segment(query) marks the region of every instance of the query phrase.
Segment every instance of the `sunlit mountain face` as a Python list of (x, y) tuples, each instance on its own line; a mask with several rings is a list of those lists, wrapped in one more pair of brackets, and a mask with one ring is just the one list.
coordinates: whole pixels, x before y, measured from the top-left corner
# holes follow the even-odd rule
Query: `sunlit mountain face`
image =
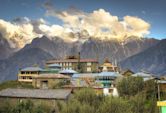
[[(63, 58), (69, 55), (76, 55), (81, 52), (81, 58), (97, 58), (101, 64), (106, 57), (113, 63), (118, 63), (124, 68), (130, 68), (135, 71), (144, 70), (150, 71), (156, 74), (165, 74), (165, 69), (161, 68), (154, 72), (154, 69), (159, 66), (160, 62), (164, 62), (164, 49), (160, 46), (156, 46), (158, 43), (163, 45), (163, 40), (165, 37), (166, 21), (165, 4), (166, 4), (164, 0), (153, 1), (149, 0), (141, 0), (137, 1), (129, 0), (122, 1), (114, 0), (103, 0), (99, 1), (92, 0), (88, 1), (78, 0), (73, 0), (67, 1), (61, 0), (57, 1), (51, 0), (44, 2), (40, 0), (35, 1), (31, 0), (26, 1), (20, 0), (10, 1), (12, 0), (1, 0), (0, 7), (0, 73), (4, 76), (0, 76), (0, 81), (11, 79), (15, 79), (19, 68), (29, 66), (36, 63), (42, 66), (47, 59), (54, 58)], [(160, 54), (155, 58), (154, 62), (144, 61), (147, 56), (152, 58), (151, 56), (155, 56), (156, 52), (148, 52), (153, 50), (149, 49), (154, 47), (156, 51), (158, 50), (162, 51), (162, 55)], [(137, 61), (143, 62), (142, 65), (132, 60), (133, 58)], [(148, 8), (146, 4), (149, 4)], [(164, 63), (162, 67), (166, 65)], [(145, 54), (146, 56), (143, 55), (141, 53)]]

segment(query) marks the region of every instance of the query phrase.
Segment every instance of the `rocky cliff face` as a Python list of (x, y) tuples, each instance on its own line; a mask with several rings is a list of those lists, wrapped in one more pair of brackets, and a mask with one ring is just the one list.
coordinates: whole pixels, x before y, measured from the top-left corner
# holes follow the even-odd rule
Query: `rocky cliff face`
[(122, 68), (127, 68), (131, 69), (136, 72), (140, 71), (141, 70), (149, 71), (149, 72), (160, 75), (165, 75), (166, 73), (166, 39), (165, 39), (163, 40), (162, 40), (157, 44), (147, 49), (146, 50), (139, 53), (126, 59), (122, 61), (121, 61), (120, 65), (121, 63)]
[(80, 53), (81, 51), (81, 57), (84, 58), (98, 58), (99, 62), (102, 63), (105, 58), (107, 58), (113, 62), (117, 61), (117, 62), (121, 61), (138, 53), (143, 51), (152, 46), (156, 45), (158, 42), (158, 40), (154, 39), (142, 38), (144, 39), (133, 38), (124, 42), (123, 43), (116, 40), (100, 40), (92, 38), (88, 39), (85, 41), (70, 42), (66, 42), (58, 37), (52, 38), (51, 39), (44, 36), (43, 37), (34, 39), (31, 44), (26, 45), (26, 46), (17, 52), (16, 52), (11, 56), (7, 59), (3, 60), (0, 60), (0, 80), (2, 81), (12, 79), (16, 79), (17, 76), (16, 76), (19, 69), (27, 66), (31, 66), (34, 64), (38, 64), (43, 67), (45, 60), (55, 58), (59, 59), (69, 55), (77, 55), (79, 51)]
[(3, 60), (0, 60), (0, 82), (3, 81), (8, 80), (12, 80), (17, 78), (17, 74), (20, 68), (23, 68), (29, 66), (34, 66), (32, 65), (37, 64), (42, 67), (43, 67), (45, 63), (45, 61), (53, 57), (48, 53), (38, 48), (32, 48), (34, 49), (29, 48), (31, 49), (21, 50), (18, 52), (17, 52), (13, 55), (7, 59)]
[(0, 33), (0, 60), (8, 58), (15, 50), (11, 48), (8, 42), (5, 38), (4, 39)]
[(33, 48), (39, 48), (50, 53), (53, 57), (58, 58), (63, 58), (68, 55), (77, 55), (79, 51), (80, 53), (81, 51), (81, 57), (86, 58), (96, 58), (98, 57), (101, 62), (102, 62), (104, 58), (108, 57), (110, 59), (120, 61), (124, 59), (140, 52), (154, 45), (158, 42), (158, 40), (152, 39), (145, 39), (131, 38), (134, 40), (130, 40), (123, 43), (118, 42), (120, 41), (114, 40), (100, 40), (92, 38), (89, 39), (84, 42), (80, 41), (75, 42), (71, 43), (66, 42), (63, 40), (57, 37), (50, 39), (44, 36), (45, 37), (34, 39), (31, 44), (29, 44), (22, 49)]

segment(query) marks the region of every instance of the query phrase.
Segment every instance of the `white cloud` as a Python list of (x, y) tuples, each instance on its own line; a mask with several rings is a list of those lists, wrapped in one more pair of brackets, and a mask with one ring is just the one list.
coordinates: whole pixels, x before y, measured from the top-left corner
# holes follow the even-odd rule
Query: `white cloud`
[(64, 11), (59, 10), (53, 7), (50, 3), (46, 3), (45, 6), (46, 10), (46, 15), (55, 17), (60, 19), (64, 22), (64, 26), (66, 26), (70, 27), (73, 31), (73, 32), (78, 31), (82, 32), (80, 31), (86, 30), (90, 35), (91, 36), (95, 38), (105, 39), (105, 38), (109, 39), (114, 38), (122, 39), (123, 41), (123, 37), (130, 36), (135, 36), (142, 37), (145, 35), (149, 34), (149, 32), (150, 24), (140, 18), (131, 16), (125, 16), (121, 22), (118, 18), (118, 17), (111, 14), (103, 9), (96, 10), (91, 13), (86, 13), (75, 9), (73, 14), (69, 9), (68, 9)]
[(48, 22), (41, 18), (37, 20), (32, 20), (26, 17), (21, 18), (17, 18), (10, 22), (0, 19), (0, 32), (4, 38), (5, 37), (8, 40), (12, 48), (21, 48), (26, 44), (31, 42), (34, 38), (39, 37), (43, 35), (50, 37), (58, 36), (65, 40), (70, 41), (75, 41), (81, 38), (85, 39), (86, 38), (92, 37), (102, 39), (109, 39), (116, 38), (122, 40), (126, 39), (123, 37), (135, 36), (142, 37), (145, 35), (149, 34), (149, 32), (150, 24), (140, 18), (131, 16), (127, 16), (123, 17), (123, 20), (119, 20), (118, 16), (115, 16), (108, 12), (103, 9), (99, 9), (94, 11), (90, 13), (83, 12), (78, 10), (74, 8), (68, 9), (65, 11), (58, 10), (48, 3), (45, 4), (46, 11), (46, 15), (51, 16), (53, 16), (62, 20), (64, 24), (62, 26), (54, 24), (51, 26)]
[(24, 46), (26, 44), (24, 43), (29, 43), (32, 39), (33, 38), (36, 36), (36, 33), (33, 32), (33, 28), (32, 24), (28, 23), (22, 24), (18, 24), (5, 21), (1, 19), (0, 20), (0, 32), (4, 38), (5, 37), (8, 40), (12, 48), (19, 48)]

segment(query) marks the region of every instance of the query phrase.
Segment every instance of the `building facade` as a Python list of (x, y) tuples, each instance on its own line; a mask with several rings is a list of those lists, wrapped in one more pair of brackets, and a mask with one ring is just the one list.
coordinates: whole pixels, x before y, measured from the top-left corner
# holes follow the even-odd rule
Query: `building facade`
[(121, 75), (123, 75), (125, 77), (131, 76), (135, 73), (134, 72), (128, 69), (123, 71), (122, 70)]
[(99, 67), (99, 70), (102, 72), (119, 72), (119, 68), (116, 66), (112, 64), (111, 63), (108, 59), (105, 59), (104, 63)]
[(18, 81), (23, 82), (28, 82), (32, 83), (32, 78), (38, 76), (42, 70), (41, 68), (37, 67), (28, 67), (21, 69), (18, 73)]
[(98, 72), (98, 61), (95, 59), (82, 59), (74, 57), (68, 57), (68, 58), (60, 60), (48, 60), (46, 63), (46, 65), (54, 64), (58, 64), (62, 67), (63, 71), (65, 69), (71, 69), (81, 73), (91, 73)]
[(34, 88), (47, 89), (53, 89), (58, 88), (62, 86), (70, 83), (70, 78), (71, 77), (60, 74), (41, 74), (38, 76), (33, 77), (33, 81), (32, 84)]

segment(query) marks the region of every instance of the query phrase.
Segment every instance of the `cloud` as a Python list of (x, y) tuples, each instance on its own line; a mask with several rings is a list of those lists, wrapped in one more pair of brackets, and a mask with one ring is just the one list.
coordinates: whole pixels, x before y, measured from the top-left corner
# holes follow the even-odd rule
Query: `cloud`
[(37, 37), (42, 37), (40, 36), (45, 35), (51, 38), (57, 36), (65, 40), (66, 41), (76, 41), (80, 39), (87, 39), (90, 37), (97, 38), (102, 40), (107, 39), (112, 39), (125, 40), (126, 37), (133, 36), (143, 37), (145, 35), (149, 34), (149, 32), (150, 24), (144, 20), (140, 18), (131, 16), (124, 16), (122, 20), (119, 20), (119, 17), (113, 15), (109, 12), (108, 12), (103, 9), (94, 10), (93, 12), (89, 13), (84, 12), (79, 10), (74, 7), (71, 7), (66, 10), (59, 10), (53, 6), (50, 2), (47, 2), (43, 5), (46, 9), (46, 15), (61, 19), (63, 23), (63, 25), (59, 25), (55, 24), (50, 25), (49, 22), (48, 22), (41, 18), (36, 20), (32, 20), (26, 17), (21, 18), (17, 18), (10, 22), (2, 19), (0, 19), (0, 32), (4, 38), (6, 38), (10, 44), (12, 48), (20, 48), (24, 47), (27, 43), (30, 43), (33, 39)]
[(122, 39), (123, 41), (123, 37), (130, 36), (135, 36), (142, 37), (145, 35), (149, 34), (149, 32), (150, 24), (142, 19), (137, 17), (129, 16), (127, 16), (123, 17), (123, 20), (119, 20), (118, 16), (115, 16), (108, 12), (103, 9), (99, 9), (94, 11), (90, 13), (87, 13), (74, 9), (72, 12), (70, 8), (66, 10), (59, 10), (55, 7), (49, 2), (48, 2), (44, 4), (44, 6), (46, 9), (46, 15), (48, 16), (52, 16), (56, 18), (58, 18), (62, 20), (64, 24), (63, 26), (66, 27), (66, 26), (73, 30), (73, 32), (78, 31), (82, 32), (80, 31), (86, 30), (90, 35), (92, 37), (103, 39), (107, 38), (108, 39), (115, 38)]
[(10, 44), (12, 48), (19, 48), (24, 46), (26, 42), (29, 43), (36, 35), (37, 34), (33, 32), (33, 25), (29, 23), (23, 23), (25, 24), (21, 23), (20, 24), (16, 23), (13, 23), (0, 19), (0, 32), (4, 38), (6, 38)]
[(21, 18), (17, 18), (12, 21), (13, 22), (6, 21), (2, 19), (0, 19), (0, 33), (1, 33), (3, 37), (7, 39), (11, 47), (14, 48), (19, 49), (23, 47), (27, 44), (31, 42), (34, 38), (43, 36), (44, 35), (48, 36), (48, 38), (53, 39), (51, 38), (57, 36), (62, 38), (66, 41), (73, 41), (77, 39), (76, 37), (77, 37), (70, 28), (65, 28), (59, 25), (53, 24), (54, 25), (49, 25), (45, 20), (41, 18), (37, 20), (30, 20), (29, 18), (25, 17)]

